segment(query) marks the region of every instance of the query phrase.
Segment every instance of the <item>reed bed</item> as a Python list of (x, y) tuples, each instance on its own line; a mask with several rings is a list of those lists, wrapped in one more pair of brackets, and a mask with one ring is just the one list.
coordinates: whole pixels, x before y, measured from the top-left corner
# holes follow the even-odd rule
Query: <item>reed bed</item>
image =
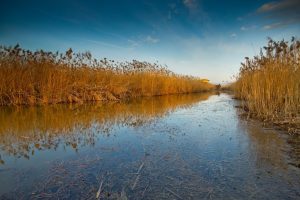
[(269, 38), (267, 45), (261, 51), (259, 55), (251, 59), (246, 57), (246, 61), (242, 65), (236, 82), (234, 85), (236, 96), (241, 99), (245, 100), (244, 109), (250, 112), (249, 114), (275, 123), (281, 125), (286, 124), (289, 130), (296, 132), (299, 132), (300, 128), (300, 41), (294, 37), (289, 41), (275, 41)]
[(39, 104), (74, 103), (80, 103), (86, 101), (116, 100), (141, 96), (151, 96), (172, 94), (200, 92), (210, 90), (214, 87), (211, 83), (206, 83), (199, 78), (188, 76), (179, 75), (172, 72), (165, 67), (155, 63), (142, 62), (134, 60), (130, 62), (117, 62), (105, 58), (101, 60), (94, 59), (90, 52), (80, 53), (75, 53), (70, 49), (64, 53), (54, 52), (47, 52), (40, 50), (34, 52), (22, 49), (18, 44), (14, 47), (0, 46), (0, 105)]

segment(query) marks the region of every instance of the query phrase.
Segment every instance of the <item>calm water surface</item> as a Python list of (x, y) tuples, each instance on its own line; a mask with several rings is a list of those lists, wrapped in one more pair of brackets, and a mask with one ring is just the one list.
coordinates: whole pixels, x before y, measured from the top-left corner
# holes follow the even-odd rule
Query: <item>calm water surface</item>
[(123, 103), (45, 106), (39, 107), (0, 107), (0, 199), (97, 199), (172, 199), (300, 199), (300, 180), (299, 155), (299, 143), (289, 143), (290, 136), (269, 128), (263, 128), (258, 121), (242, 119), (236, 106), (238, 103), (226, 94), (217, 95), (211, 94), (197, 94), (193, 95), (180, 95), (146, 98)]

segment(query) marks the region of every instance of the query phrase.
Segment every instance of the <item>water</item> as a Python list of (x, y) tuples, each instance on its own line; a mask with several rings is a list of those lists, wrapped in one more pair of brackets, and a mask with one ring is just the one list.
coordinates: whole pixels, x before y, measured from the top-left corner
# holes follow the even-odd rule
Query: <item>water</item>
[[(269, 128), (264, 128), (258, 121), (240, 118), (240, 111), (235, 107), (239, 104), (227, 94), (196, 94), (192, 95), (180, 95), (146, 98), (120, 103), (45, 106), (37, 107), (0, 107), (0, 199), (95, 199), (97, 195), (102, 199), (300, 199), (300, 168), (298, 168), (299, 158), (299, 143), (290, 143), (290, 136)], [(101, 192), (97, 194), (101, 184)]]

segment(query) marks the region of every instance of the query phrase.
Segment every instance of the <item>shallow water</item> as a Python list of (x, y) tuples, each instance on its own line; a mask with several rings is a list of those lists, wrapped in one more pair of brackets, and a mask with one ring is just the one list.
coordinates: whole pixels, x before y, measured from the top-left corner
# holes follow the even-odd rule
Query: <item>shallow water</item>
[(294, 155), (300, 148), (289, 143), (290, 136), (269, 128), (263, 128), (258, 121), (242, 119), (236, 107), (238, 103), (226, 94), (195, 94), (191, 95), (177, 95), (139, 99), (130, 102), (101, 104), (63, 105), (20, 108), (0, 107), (0, 199), (93, 199), (97, 196), (101, 199), (300, 199), (300, 170), (295, 163), (299, 163), (299, 157)]

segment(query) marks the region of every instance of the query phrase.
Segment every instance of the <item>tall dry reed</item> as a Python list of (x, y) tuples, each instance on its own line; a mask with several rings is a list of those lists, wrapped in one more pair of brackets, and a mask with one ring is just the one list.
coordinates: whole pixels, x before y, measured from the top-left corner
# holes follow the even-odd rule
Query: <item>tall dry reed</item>
[(260, 55), (250, 59), (246, 56), (246, 60), (242, 65), (236, 83), (234, 84), (236, 95), (245, 101), (245, 108), (252, 114), (258, 117), (275, 122), (285, 123), (299, 127), (300, 121), (300, 41), (293, 37), (290, 42), (284, 40), (280, 41), (274, 41), (271, 39), (268, 40), (268, 44), (261, 50)]
[(188, 93), (204, 91), (212, 89), (214, 85), (201, 81), (199, 78), (175, 74), (164, 67), (155, 63), (141, 62), (135, 60), (121, 63), (106, 59), (100, 60), (94, 59), (90, 52), (82, 53), (75, 53), (70, 49), (64, 53), (39, 51), (34, 52), (22, 49), (18, 44), (14, 47), (0, 47), (0, 105), (35, 104), (43, 104), (50, 103), (94, 101), (109, 100), (114, 100), (140, 96), (150, 96), (181, 93)]

